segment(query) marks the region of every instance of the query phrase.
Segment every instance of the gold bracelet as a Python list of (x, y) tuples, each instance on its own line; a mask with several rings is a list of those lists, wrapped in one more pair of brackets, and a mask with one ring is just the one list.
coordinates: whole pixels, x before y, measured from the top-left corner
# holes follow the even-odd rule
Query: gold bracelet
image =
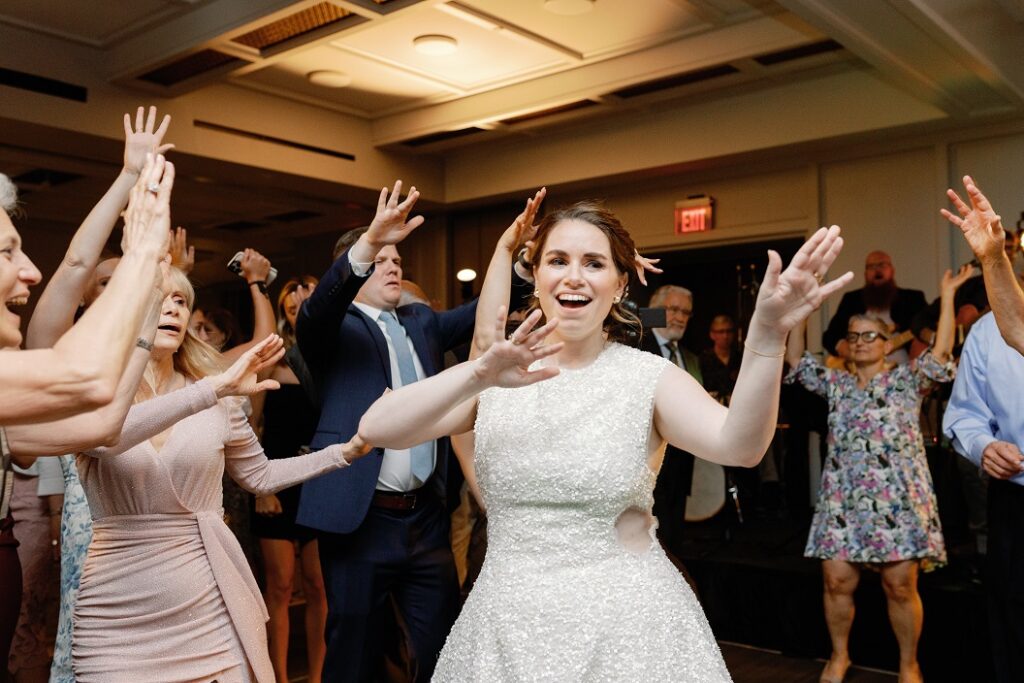
[(754, 348), (744, 341), (744, 347), (751, 352), (756, 355), (767, 358), (782, 358), (785, 356), (786, 350), (784, 349), (780, 352), (773, 354), (768, 354), (760, 351)]

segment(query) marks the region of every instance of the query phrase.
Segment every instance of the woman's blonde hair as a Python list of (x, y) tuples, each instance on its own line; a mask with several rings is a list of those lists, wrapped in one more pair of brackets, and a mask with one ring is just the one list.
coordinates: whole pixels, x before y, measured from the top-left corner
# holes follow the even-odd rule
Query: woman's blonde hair
[[(175, 369), (194, 381), (200, 380), (207, 376), (220, 373), (226, 368), (227, 364), (224, 358), (214, 347), (195, 336), (190, 327), (186, 327), (184, 339), (173, 355), (173, 364)], [(188, 309), (192, 312), (195, 302), (195, 290), (185, 273), (178, 268), (170, 267), (170, 279), (173, 291), (184, 295)], [(144, 377), (150, 389), (155, 391), (155, 383), (148, 368)]]

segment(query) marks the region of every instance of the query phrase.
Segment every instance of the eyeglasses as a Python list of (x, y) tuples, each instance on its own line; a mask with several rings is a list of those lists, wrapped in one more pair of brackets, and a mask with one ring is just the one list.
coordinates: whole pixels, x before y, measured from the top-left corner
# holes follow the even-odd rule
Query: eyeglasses
[(667, 314), (671, 314), (681, 316), (688, 317), (692, 315), (692, 309), (686, 309), (675, 306), (668, 306), (664, 308)]
[(889, 338), (885, 335), (876, 331), (866, 331), (861, 333), (853, 332), (849, 332), (845, 338), (847, 342), (851, 344), (856, 343), (860, 339), (867, 343), (871, 343), (880, 337), (884, 340)]

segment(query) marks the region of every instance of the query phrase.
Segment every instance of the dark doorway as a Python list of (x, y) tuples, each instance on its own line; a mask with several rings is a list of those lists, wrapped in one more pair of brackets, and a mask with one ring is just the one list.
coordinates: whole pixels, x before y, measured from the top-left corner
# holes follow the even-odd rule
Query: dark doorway
[(665, 271), (662, 275), (648, 275), (648, 287), (632, 296), (640, 306), (646, 306), (651, 293), (658, 287), (665, 284), (675, 284), (691, 290), (694, 295), (694, 313), (689, 322), (683, 344), (698, 353), (711, 345), (708, 333), (711, 321), (716, 314), (728, 314), (736, 320), (738, 326), (744, 330), (752, 312), (754, 301), (767, 264), (767, 249), (775, 249), (786, 266), (804, 242), (800, 237), (722, 246), (695, 248), (658, 252), (645, 252), (644, 256), (663, 259), (658, 265)]

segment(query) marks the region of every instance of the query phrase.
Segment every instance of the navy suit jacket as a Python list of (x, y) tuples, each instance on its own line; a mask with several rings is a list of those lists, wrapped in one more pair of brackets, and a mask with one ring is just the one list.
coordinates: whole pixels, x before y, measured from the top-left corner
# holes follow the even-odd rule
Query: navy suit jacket
[[(314, 450), (349, 440), (356, 433), (361, 416), (386, 389), (392, 387), (391, 368), (387, 342), (376, 321), (363, 314), (352, 302), (366, 279), (353, 274), (347, 252), (335, 261), (300, 310), (296, 326), (298, 345), (316, 383), (322, 400), (321, 418), (311, 446)], [(357, 530), (365, 517), (375, 490), (383, 457), (383, 449), (377, 449), (347, 467), (308, 481), (303, 486), (296, 522), (322, 531), (344, 534)], [(470, 340), (473, 332), (476, 300), (439, 314), (426, 305), (416, 304), (399, 307), (396, 313), (410, 338), (426, 375), (431, 376), (443, 369), (443, 353)], [(432, 482), (443, 493), (450, 445), (446, 438), (437, 441), (436, 467)]]

